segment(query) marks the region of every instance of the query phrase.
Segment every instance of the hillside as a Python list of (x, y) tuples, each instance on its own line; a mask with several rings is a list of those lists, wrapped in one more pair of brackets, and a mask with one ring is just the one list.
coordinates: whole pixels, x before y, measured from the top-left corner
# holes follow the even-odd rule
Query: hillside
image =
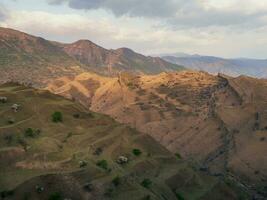
[(128, 74), (122, 74), (117, 78), (103, 78), (95, 74), (83, 73), (74, 78), (62, 77), (47, 87), (51, 92), (77, 100), (92, 110), (110, 115), (120, 122), (128, 124), (142, 132), (147, 133), (173, 153), (179, 153), (183, 158), (193, 161), (202, 170), (216, 176), (226, 176), (234, 178), (251, 190), (265, 196), (267, 191), (265, 187), (267, 179), (266, 152), (267, 148), (266, 143), (267, 131), (266, 127), (267, 121), (266, 109), (267, 89), (267, 81), (244, 77), (232, 78), (221, 75), (215, 76), (200, 72), (182, 72), (178, 73), (165, 73), (153, 76), (135, 76)]
[[(146, 134), (142, 134), (124, 125), (118, 123), (107, 116), (91, 112), (77, 103), (46, 92), (14, 84), (0, 85), (0, 94), (1, 98), (0, 109), (0, 185), (1, 199), (13, 200), (30, 199), (54, 199), (58, 200), (65, 199), (79, 200), (88, 199), (116, 199), (120, 200), (129, 199), (138, 200), (142, 199), (169, 200), (193, 199), (210, 200), (230, 200), (247, 199), (245, 193), (236, 187), (232, 179), (227, 179), (227, 185), (220, 179), (209, 176), (190, 167), (177, 153), (176, 157)], [(19, 104), (16, 108), (13, 104)]]
[(22, 82), (24, 83), (43, 84), (48, 80), (63, 75), (73, 75), (83, 72), (80, 68), (78, 63), (69, 56), (58, 47), (54, 45), (50, 42), (42, 38), (36, 37), (17, 31), (0, 27), (0, 75), (1, 79), (0, 82), (3, 82), (11, 80)]
[(0, 83), (12, 81), (33, 85), (39, 87), (44, 86), (52, 80), (62, 76), (74, 76), (84, 72), (94, 72), (108, 76), (113, 76), (122, 71), (127, 71), (139, 74), (153, 74), (168, 71), (175, 71), (184, 69), (183, 67), (169, 63), (159, 58), (147, 57), (136, 53), (129, 49), (107, 50), (87, 40), (80, 40), (71, 44), (64, 44), (57, 42), (53, 42), (18, 31), (0, 27), (0, 68), (2, 69), (0, 72)]
[(191, 55), (171, 56), (166, 55), (161, 58), (167, 61), (173, 63), (187, 67), (188, 69), (199, 70), (211, 73), (212, 74), (216, 74), (221, 73), (226, 74), (230, 76), (234, 76), (245, 75), (254, 77), (259, 78), (267, 78), (267, 60), (253, 59), (228, 59), (216, 57), (208, 56)]
[(101, 47), (95, 44), (88, 40), (80, 40), (76, 42), (71, 44), (60, 44), (60, 45), (66, 53), (74, 58), (87, 67), (97, 72), (104, 74), (116, 75), (118, 72), (123, 71), (131, 72), (139, 74), (156, 74), (162, 72), (172, 71), (176, 71), (184, 69), (183, 67), (165, 61), (158, 57), (147, 57), (143, 55), (137, 53), (127, 48), (122, 48), (115, 50), (108, 50)]

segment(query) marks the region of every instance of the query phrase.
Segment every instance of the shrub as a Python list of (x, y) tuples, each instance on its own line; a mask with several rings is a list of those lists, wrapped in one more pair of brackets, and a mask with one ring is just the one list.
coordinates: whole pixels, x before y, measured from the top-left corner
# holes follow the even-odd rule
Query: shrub
[(178, 200), (185, 200), (185, 199), (180, 193), (176, 192), (176, 196)]
[(118, 186), (121, 184), (121, 178), (118, 176), (116, 177), (112, 180), (113, 185), (117, 187)]
[(146, 188), (150, 188), (151, 184), (152, 186), (152, 181), (151, 180), (146, 178), (147, 179), (144, 179), (141, 183), (142, 186)]
[(24, 135), (26, 137), (32, 137), (33, 138), (39, 135), (41, 131), (38, 129), (35, 130), (31, 128), (29, 128), (25, 130)]
[(96, 165), (101, 168), (107, 170), (108, 170), (108, 162), (105, 160), (101, 160), (97, 162)]
[(62, 113), (60, 112), (54, 112), (52, 115), (52, 121), (55, 123), (62, 122), (63, 120)]
[(175, 154), (175, 155), (177, 159), (182, 159), (182, 156), (178, 153)]
[(1, 194), (1, 198), (3, 198), (3, 199), (7, 197), (12, 196), (14, 195), (14, 191), (13, 190), (10, 190), (6, 191), (2, 191), (0, 194)]
[(24, 135), (27, 137), (34, 137), (34, 132), (32, 128), (28, 128), (27, 130), (26, 128)]
[(132, 152), (135, 156), (140, 156), (142, 153), (143, 152), (139, 149), (133, 149)]
[(63, 200), (63, 199), (62, 195), (58, 192), (54, 192), (56, 193), (52, 193), (49, 197), (49, 200)]

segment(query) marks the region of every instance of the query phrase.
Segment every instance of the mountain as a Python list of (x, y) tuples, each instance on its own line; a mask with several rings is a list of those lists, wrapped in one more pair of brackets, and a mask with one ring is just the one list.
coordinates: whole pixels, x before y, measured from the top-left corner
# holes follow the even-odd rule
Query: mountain
[(40, 199), (59, 200), (63, 199), (82, 200), (92, 199), (97, 200), (109, 199), (120, 200), (128, 199), (133, 200), (147, 199), (164, 200), (190, 199), (235, 200), (242, 198), (248, 198), (245, 191), (229, 179), (226, 184), (223, 179), (209, 176), (194, 169), (178, 156), (172, 154), (149, 136), (119, 123), (107, 116), (89, 111), (79, 104), (44, 91), (10, 83), (0, 86), (1, 103), (0, 134), (0, 185), (1, 199), (13, 200), (20, 199)]
[(190, 69), (196, 70), (200, 70), (215, 74), (221, 73), (226, 74), (230, 76), (234, 76), (245, 75), (254, 77), (259, 78), (267, 78), (267, 60), (253, 59), (246, 59), (242, 58), (236, 59), (227, 59), (216, 57), (209, 56), (193, 55), (182, 56), (170, 55), (165, 55), (161, 57), (167, 61), (173, 63), (184, 66)]
[(61, 44), (62, 48), (66, 53), (74, 58), (84, 65), (97, 71), (108, 74), (116, 74), (121, 71), (125, 71), (132, 72), (140, 74), (156, 74), (162, 72), (182, 70), (184, 68), (175, 64), (170, 63), (165, 61), (158, 57), (147, 57), (143, 55), (137, 53), (127, 48), (122, 48), (115, 50), (108, 50), (101, 47), (95, 44), (88, 40), (81, 40), (71, 44)]
[(176, 71), (184, 68), (175, 64), (169, 63), (159, 58), (147, 57), (136, 53), (129, 49), (107, 50), (87, 40), (81, 40), (71, 44), (64, 44), (57, 42), (49, 41), (42, 38), (33, 36), (19, 31), (0, 27), (0, 65), (1, 69), (0, 74), (1, 78), (0, 82), (15, 81), (23, 83), (29, 83), (40, 86), (41, 85), (46, 85), (49, 81), (64, 75), (69, 76), (78, 74), (87, 71), (92, 71), (106, 75), (113, 76), (122, 71), (130, 71), (138, 74), (142, 74), (146, 73), (151, 74), (167, 71)]
[(44, 83), (50, 78), (57, 77), (64, 75), (77, 74), (81, 72), (81, 70), (78, 63), (69, 56), (58, 47), (54, 45), (50, 42), (44, 39), (37, 37), (32, 36), (21, 32), (10, 29), (0, 28), (0, 69), (1, 82), (5, 82), (10, 80), (14, 80), (26, 83), (29, 82), (34, 82), (38, 81), (39, 84)]
[(136, 76), (129, 74), (121, 74), (116, 78), (104, 78), (94, 74), (84, 73), (72, 78), (63, 77), (46, 87), (52, 92), (73, 99), (94, 111), (109, 115), (122, 123), (128, 124), (142, 132), (147, 133), (173, 153), (177, 153), (187, 160), (192, 162), (200, 169), (214, 176), (231, 177), (253, 193), (259, 193), (266, 197), (267, 169), (266, 161), (267, 114), (266, 116), (267, 81), (242, 76), (234, 79), (223, 75), (215, 76), (202, 72), (184, 72), (176, 73), (164, 73), (152, 76)]

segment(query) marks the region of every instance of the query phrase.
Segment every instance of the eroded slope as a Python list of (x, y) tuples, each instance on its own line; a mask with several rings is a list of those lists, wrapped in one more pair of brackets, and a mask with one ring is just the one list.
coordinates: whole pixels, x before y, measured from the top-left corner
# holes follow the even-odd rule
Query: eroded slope
[(259, 187), (264, 194), (267, 174), (266, 157), (266, 129), (267, 117), (265, 112), (267, 89), (265, 80), (260, 80), (244, 77), (232, 78), (221, 75), (215, 76), (200, 72), (182, 72), (178, 73), (165, 73), (153, 76), (135, 76), (128, 74), (122, 74), (117, 78), (102, 78), (92, 74), (83, 74), (71, 79), (62, 78), (55, 84), (51, 85), (47, 88), (53, 92), (70, 98), (74, 97), (93, 110), (110, 115), (119, 121), (130, 125), (151, 136), (172, 152), (181, 154), (185, 158), (198, 163), (201, 169), (217, 176), (230, 176), (238, 180), (248, 188), (253, 190)]

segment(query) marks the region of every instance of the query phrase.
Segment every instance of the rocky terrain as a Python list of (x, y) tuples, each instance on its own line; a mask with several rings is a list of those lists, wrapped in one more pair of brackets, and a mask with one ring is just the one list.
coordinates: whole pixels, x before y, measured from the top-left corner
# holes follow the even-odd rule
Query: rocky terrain
[(137, 200), (143, 199), (168, 200), (186, 199), (217, 200), (229, 199), (230, 200), (247, 199), (246, 191), (232, 180), (213, 177), (194, 169), (180, 157), (171, 153), (146, 134), (139, 133), (135, 130), (116, 122), (108, 116), (91, 112), (79, 104), (47, 92), (14, 84), (0, 85), (0, 94), (1, 98), (0, 107), (0, 198), (9, 200), (36, 199), (63, 200), (63, 199), (82, 200), (93, 199), (97, 200), (112, 199), (122, 200), (126, 199)]
[(256, 191), (266, 196), (267, 167), (265, 162), (267, 158), (266, 154), (267, 120), (266, 109), (267, 81), (244, 77), (233, 78), (222, 75), (216, 76), (198, 72), (181, 72), (179, 73), (165, 73), (153, 76), (136, 76), (128, 74), (122, 74), (117, 78), (103, 78), (97, 75), (90, 73), (81, 74), (73, 78), (64, 77), (59, 79), (46, 88), (53, 92), (78, 101), (94, 111), (107, 114), (111, 116), (120, 122), (127, 124), (151, 136), (173, 153), (177, 153), (184, 158), (193, 162), (202, 170), (216, 176), (228, 176), (241, 182), (243, 186), (250, 190)]

